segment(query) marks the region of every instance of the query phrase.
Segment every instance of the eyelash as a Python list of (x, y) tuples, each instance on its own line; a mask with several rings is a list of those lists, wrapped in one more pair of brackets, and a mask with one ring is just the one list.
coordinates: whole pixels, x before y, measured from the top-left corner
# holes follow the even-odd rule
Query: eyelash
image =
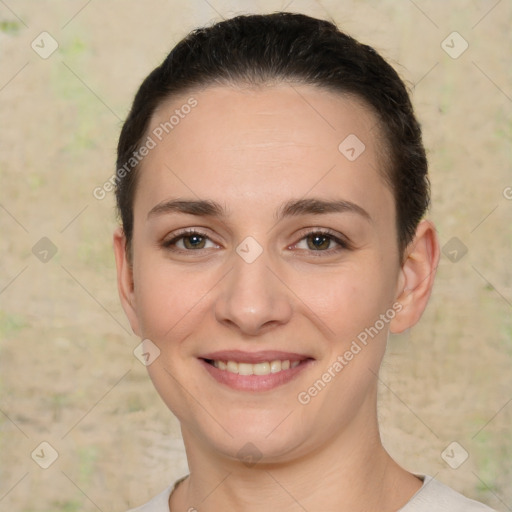
[[(299, 244), (303, 240), (313, 235), (318, 235), (325, 237), (338, 244), (337, 248), (332, 248), (325, 250), (306, 250), (316, 256), (322, 256), (322, 253), (328, 255), (345, 250), (351, 250), (352, 247), (349, 241), (343, 238), (338, 236), (333, 232), (327, 229), (318, 229), (306, 233), (294, 246)], [(205, 249), (186, 249), (176, 248), (175, 244), (182, 239), (196, 235), (211, 241), (209, 236), (205, 233), (196, 229), (187, 229), (180, 232), (170, 240), (166, 240), (161, 244), (164, 248), (174, 252), (188, 253), (199, 252)]]

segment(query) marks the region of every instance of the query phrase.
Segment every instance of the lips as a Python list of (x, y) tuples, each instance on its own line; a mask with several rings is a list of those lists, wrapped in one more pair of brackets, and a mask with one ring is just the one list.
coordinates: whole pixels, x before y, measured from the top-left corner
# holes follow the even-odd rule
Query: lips
[(247, 352), (236, 350), (220, 351), (202, 355), (199, 359), (210, 375), (217, 381), (234, 389), (246, 391), (260, 391), (269, 390), (290, 381), (307, 367), (314, 360), (309, 355), (278, 351)]

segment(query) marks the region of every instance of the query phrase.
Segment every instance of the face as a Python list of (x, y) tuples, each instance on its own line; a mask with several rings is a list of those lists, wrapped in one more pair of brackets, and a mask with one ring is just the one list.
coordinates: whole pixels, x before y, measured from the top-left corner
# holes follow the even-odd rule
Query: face
[[(375, 116), (356, 100), (309, 86), (280, 85), (254, 90), (215, 86), (190, 95), (198, 102), (143, 159), (135, 196), (131, 270), (122, 254), (122, 234), (116, 239), (122, 301), (135, 333), (158, 347), (160, 354), (147, 368), (161, 397), (181, 422), (184, 437), (227, 457), (234, 457), (249, 441), (269, 460), (282, 460), (307, 454), (352, 425), (367, 425), (375, 421), (376, 376), (384, 353), (387, 335), (402, 307), (396, 301), (404, 285), (405, 274), (399, 263), (393, 194), (384, 182)], [(154, 133), (190, 96), (164, 103), (152, 120), (149, 133)]]

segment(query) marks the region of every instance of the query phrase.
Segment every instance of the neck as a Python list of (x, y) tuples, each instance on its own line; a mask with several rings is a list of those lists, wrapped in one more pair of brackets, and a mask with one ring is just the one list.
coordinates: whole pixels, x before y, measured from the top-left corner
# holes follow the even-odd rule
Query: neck
[(421, 486), (421, 481), (395, 463), (382, 446), (375, 414), (362, 414), (331, 438), (304, 456), (282, 462), (270, 463), (258, 463), (250, 467), (237, 460), (221, 457), (203, 449), (201, 442), (185, 429), (183, 433), (191, 475), (171, 495), (170, 506), (171, 511), (198, 509), (202, 512), (211, 512), (221, 510), (239, 510), (245, 512), (255, 512), (265, 510), (279, 510), (285, 512), (328, 510), (340, 512), (353, 512), (367, 510), (378, 510), (382, 512), (393, 512), (401, 508)]

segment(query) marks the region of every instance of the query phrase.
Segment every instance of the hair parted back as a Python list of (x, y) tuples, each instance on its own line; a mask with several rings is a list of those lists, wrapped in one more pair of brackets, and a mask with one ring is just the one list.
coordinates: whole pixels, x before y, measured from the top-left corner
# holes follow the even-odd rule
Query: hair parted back
[[(397, 243), (401, 255), (414, 236), (416, 227), (430, 205), (430, 186), (427, 173), (428, 165), (419, 124), (415, 116), (407, 89), (397, 73), (372, 47), (360, 43), (350, 36), (340, 31), (333, 23), (300, 14), (279, 12), (265, 15), (243, 15), (219, 22), (209, 27), (195, 29), (176, 45), (161, 64), (146, 77), (135, 96), (130, 112), (121, 130), (117, 152), (117, 170), (121, 168), (141, 145), (147, 133), (152, 116), (159, 105), (176, 95), (215, 84), (255, 86), (286, 82), (311, 85), (356, 97), (370, 107), (379, 120), (385, 147), (383, 176), (393, 193), (396, 207)], [(121, 179), (116, 180), (116, 197), (118, 210), (129, 250), (133, 234), (133, 207), (136, 185), (140, 169), (139, 165)]]

